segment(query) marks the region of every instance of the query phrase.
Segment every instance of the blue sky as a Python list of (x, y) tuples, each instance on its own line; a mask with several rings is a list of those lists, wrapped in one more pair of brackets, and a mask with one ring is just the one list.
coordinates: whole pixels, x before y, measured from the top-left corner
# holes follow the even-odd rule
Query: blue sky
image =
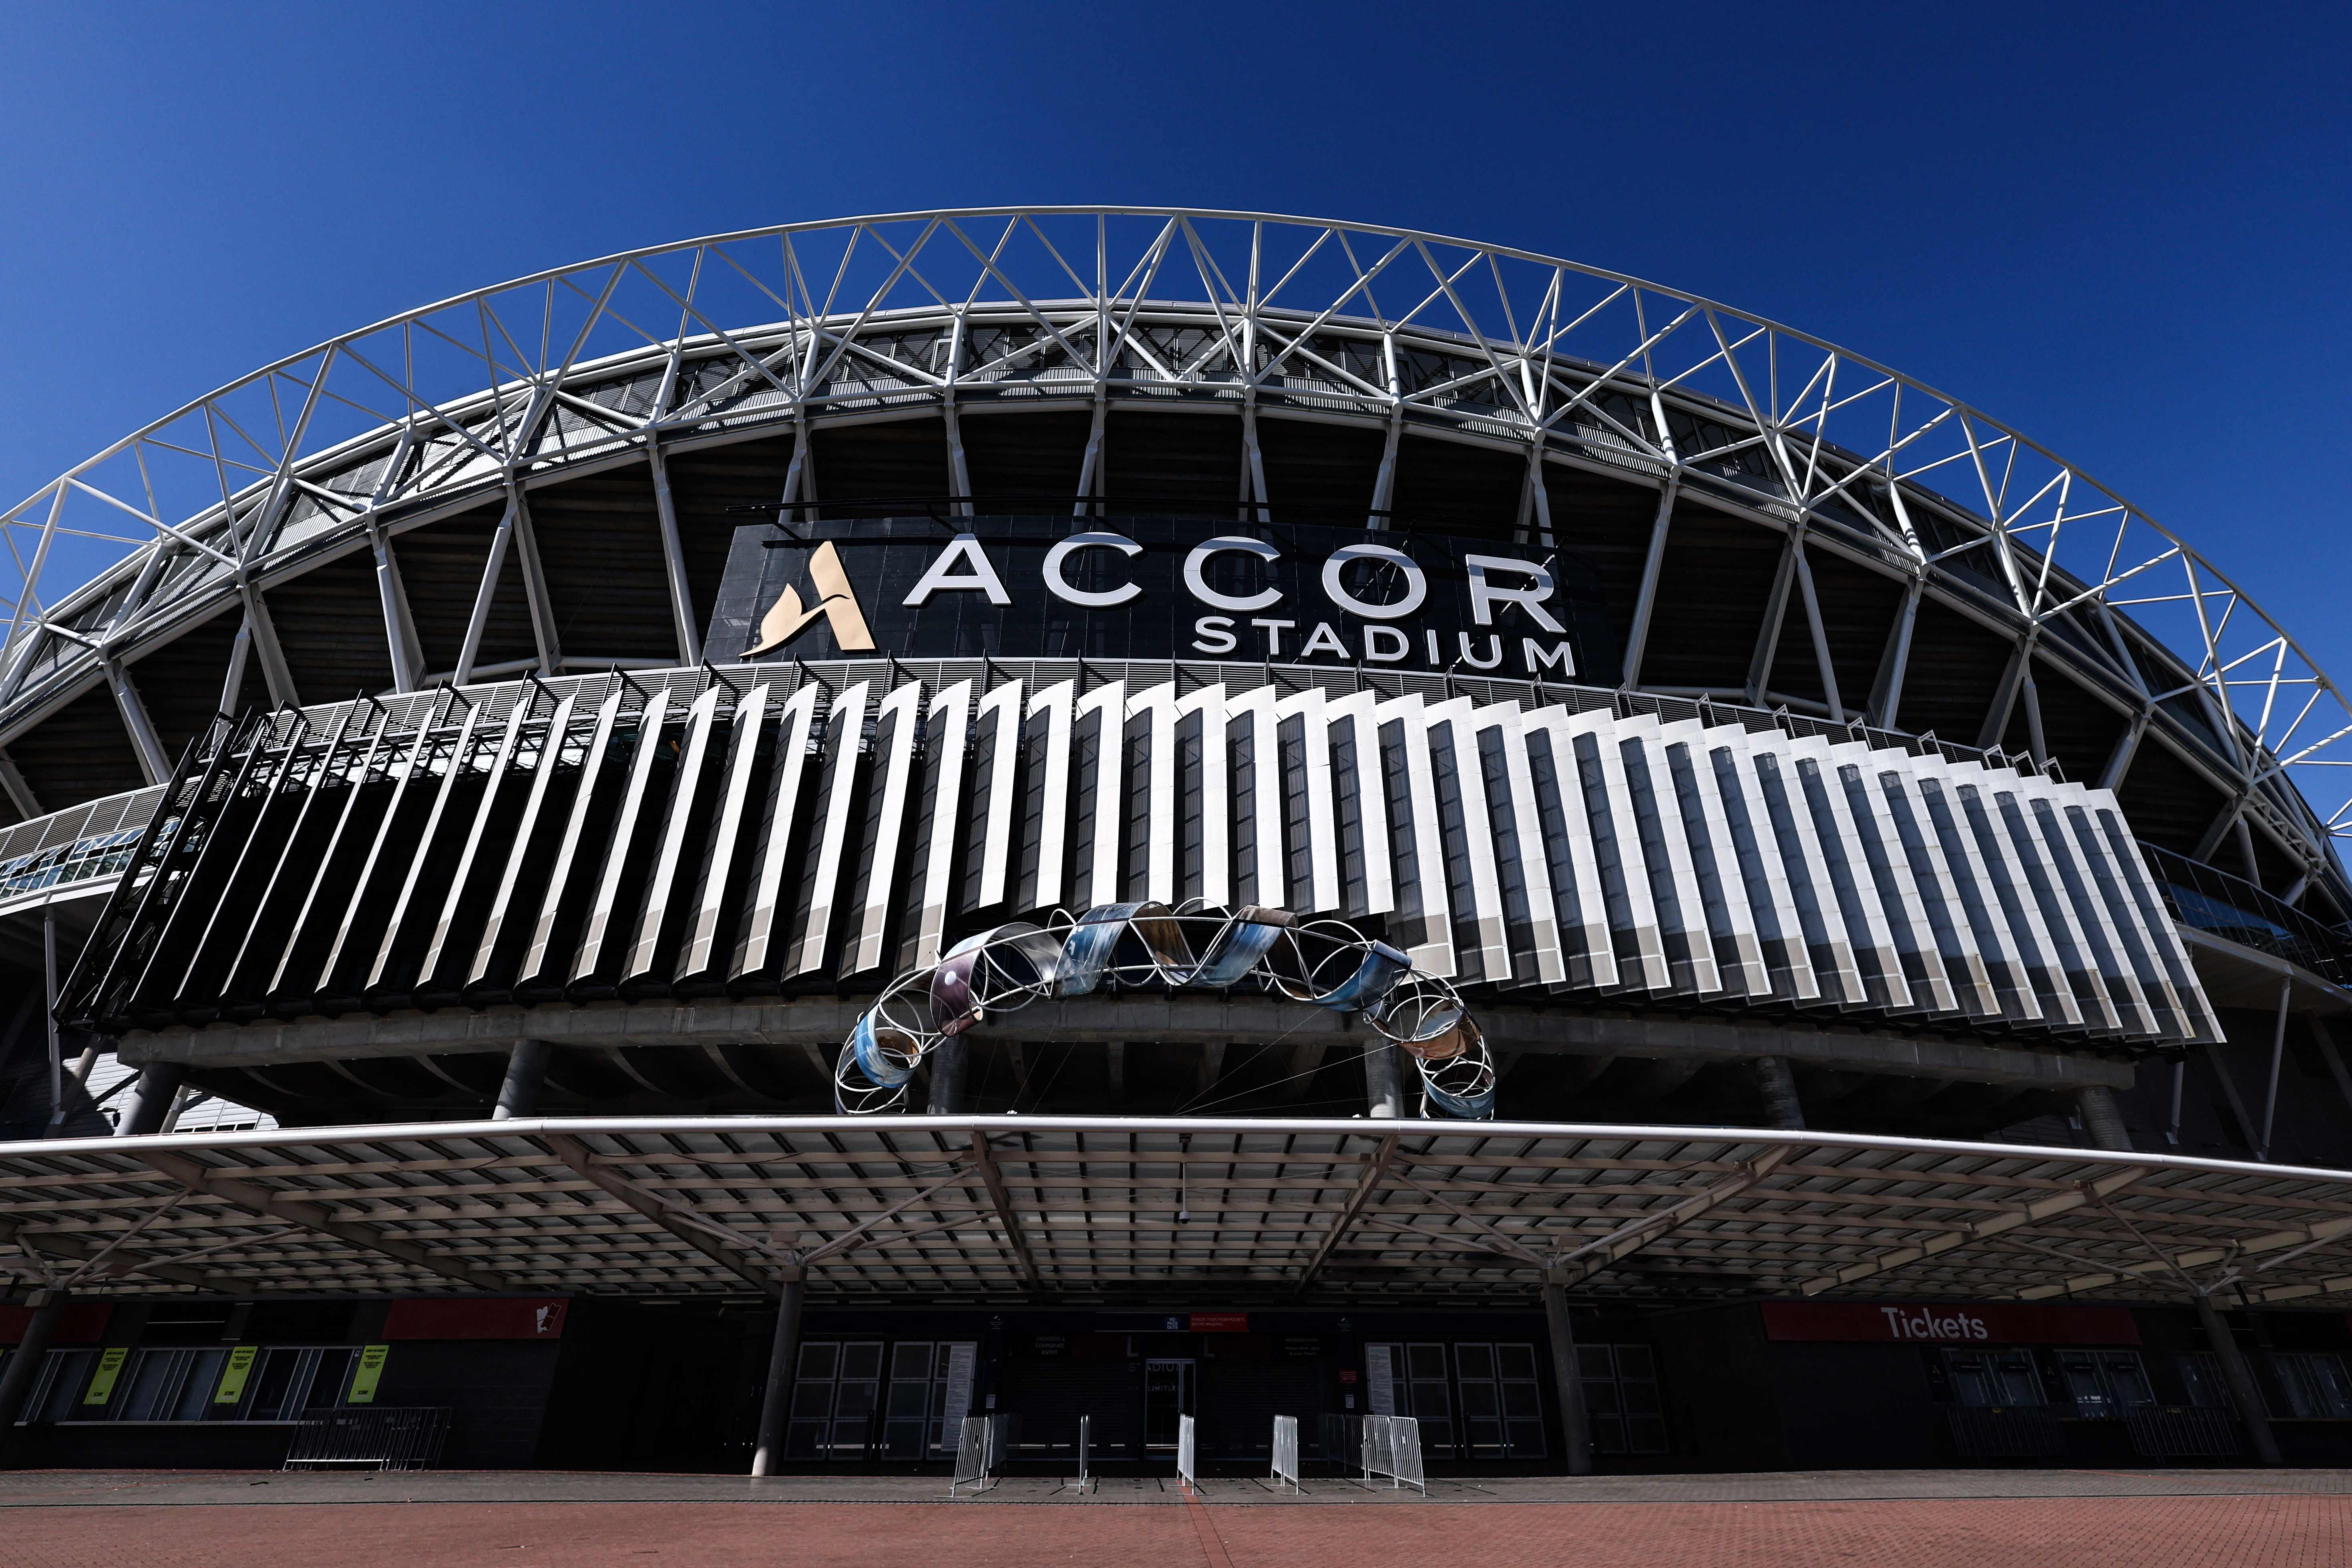
[(2014, 424), (2112, 484), (2217, 558), (2336, 672), (2352, 679), (2346, 489), (2352, 101), (2344, 75), (2352, 12), (2145, 6), (1742, 6), (1117, 5), (1, 5), (0, 490), (10, 503), (123, 432), (269, 359), (427, 300), (607, 251), (764, 223), (944, 205), (1103, 201), (1249, 207), (1409, 225), (1562, 255), (1730, 300), (1893, 363)]

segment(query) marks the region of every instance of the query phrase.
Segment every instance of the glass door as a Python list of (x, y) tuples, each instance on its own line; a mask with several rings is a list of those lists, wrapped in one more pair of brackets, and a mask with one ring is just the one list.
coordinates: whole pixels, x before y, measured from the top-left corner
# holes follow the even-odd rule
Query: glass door
[(1189, 1358), (1154, 1358), (1145, 1362), (1145, 1445), (1147, 1453), (1174, 1454), (1178, 1444), (1180, 1416), (1194, 1414), (1195, 1362)]

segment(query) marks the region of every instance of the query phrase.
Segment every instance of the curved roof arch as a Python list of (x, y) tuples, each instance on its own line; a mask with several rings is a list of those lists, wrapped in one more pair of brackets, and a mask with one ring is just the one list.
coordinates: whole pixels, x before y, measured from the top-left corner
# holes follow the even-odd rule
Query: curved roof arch
[[(1717, 300), (1563, 259), (1408, 229), (1263, 214), (1148, 207), (992, 207), (789, 224), (621, 253), (455, 296), (282, 358), (123, 437), (0, 514), (11, 539), (8, 634), (0, 653), (0, 743), (12, 739), (191, 626), (333, 558), (554, 477), (774, 430), (975, 408), (1204, 403), (1243, 415), (1343, 421), (1417, 433), (1528, 455), (1534, 487), (1552, 462), (1598, 468), (1717, 505), (1916, 584), (2070, 671), (2180, 753), (2314, 875), (2340, 880), (2328, 839), (2352, 825), (2352, 793), (2327, 773), (2352, 745), (2352, 704), (2293, 637), (2204, 556), (2119, 494), (2004, 423), (1877, 362)], [(1638, 610), (1628, 634), (1636, 679), (1645, 626)], [(253, 643), (270, 662), (266, 612)]]

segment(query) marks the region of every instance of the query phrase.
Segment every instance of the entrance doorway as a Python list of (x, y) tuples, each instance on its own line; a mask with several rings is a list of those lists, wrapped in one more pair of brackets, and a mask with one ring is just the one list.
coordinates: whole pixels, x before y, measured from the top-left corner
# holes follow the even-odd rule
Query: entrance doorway
[(1190, 1358), (1157, 1358), (1146, 1360), (1144, 1384), (1144, 1430), (1146, 1454), (1165, 1453), (1173, 1456), (1178, 1446), (1180, 1416), (1194, 1415), (1195, 1362)]

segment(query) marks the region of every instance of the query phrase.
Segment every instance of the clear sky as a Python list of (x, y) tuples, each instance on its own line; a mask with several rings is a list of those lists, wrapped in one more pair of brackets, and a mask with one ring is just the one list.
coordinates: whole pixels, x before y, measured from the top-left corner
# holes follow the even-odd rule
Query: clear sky
[(429, 300), (609, 251), (767, 223), (950, 205), (1113, 202), (1257, 208), (1413, 226), (1565, 256), (1724, 299), (1888, 362), (2019, 426), (2118, 489), (2216, 558), (2341, 678), (2352, 681), (2352, 541), (2347, 541), (2352, 233), (2352, 9), (2050, 5), (1116, 5), (244, 4), (35, 5), (0, 2), (0, 485), (8, 504), (126, 431), (272, 358)]

